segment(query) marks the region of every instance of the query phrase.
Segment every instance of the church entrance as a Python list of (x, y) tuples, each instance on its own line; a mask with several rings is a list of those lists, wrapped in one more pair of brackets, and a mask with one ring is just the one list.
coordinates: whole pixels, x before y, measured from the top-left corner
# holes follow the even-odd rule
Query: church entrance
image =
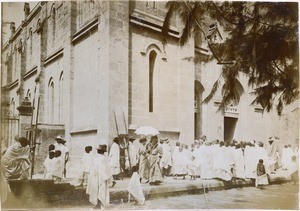
[(236, 126), (238, 119), (239, 118), (225, 117), (224, 118), (224, 141), (230, 143), (232, 140), (233, 139)]

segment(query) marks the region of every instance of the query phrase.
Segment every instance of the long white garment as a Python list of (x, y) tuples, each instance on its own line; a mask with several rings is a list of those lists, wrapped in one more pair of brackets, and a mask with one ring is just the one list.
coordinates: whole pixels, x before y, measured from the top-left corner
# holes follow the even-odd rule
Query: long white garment
[(114, 175), (116, 175), (120, 173), (120, 149), (118, 144), (114, 143), (113, 143), (110, 150), (109, 155), (109, 165), (111, 169), (111, 173)]
[(246, 146), (245, 149), (244, 155), (245, 159), (245, 176), (246, 178), (250, 178), (255, 179), (256, 177), (256, 173), (255, 173), (257, 165), (257, 160), (255, 156), (256, 156), (255, 149), (255, 147)]
[(107, 156), (99, 154), (96, 154), (93, 158), (89, 177), (88, 182), (86, 193), (89, 194), (89, 200), (93, 205), (97, 205), (98, 199), (99, 199), (104, 206), (108, 206), (110, 200), (109, 196), (108, 183), (109, 180), (112, 176)]
[(184, 151), (176, 150), (173, 154), (173, 174), (178, 175), (184, 175), (188, 173), (187, 165), (188, 165), (187, 159), (186, 157), (186, 153)]
[(204, 145), (202, 145), (198, 148), (197, 146), (194, 151), (195, 159), (196, 164), (197, 162), (198, 170), (199, 170), (198, 175), (200, 175), (202, 178), (202, 176), (201, 168), (203, 160), (204, 149)]
[(137, 172), (134, 172), (132, 175), (132, 176), (128, 185), (128, 187), (127, 189), (130, 194), (132, 194), (139, 204), (142, 205), (145, 203), (145, 197), (143, 193), (143, 190), (141, 185), (139, 176)]
[(234, 150), (234, 171), (233, 173), (234, 177), (239, 178), (245, 178), (245, 161), (242, 149), (240, 148)]
[(174, 174), (174, 163), (176, 159), (175, 157), (177, 156), (179, 149), (178, 145), (177, 147), (176, 145), (173, 150), (171, 158), (172, 158), (172, 163), (171, 174)]
[(230, 153), (231, 149), (228, 147), (223, 146), (221, 147), (220, 147), (215, 151), (214, 156), (215, 156), (213, 160), (214, 160), (214, 177), (219, 178), (223, 180), (227, 181), (231, 180), (232, 177), (231, 172), (231, 161), (229, 153)]
[(50, 179), (52, 178), (52, 174), (54, 165), (54, 158), (50, 159), (49, 156), (47, 156), (44, 162), (45, 170), (44, 178), (46, 179)]
[(212, 154), (212, 164), (213, 174), (213, 178), (218, 177), (216, 174), (217, 174), (217, 169), (220, 162), (220, 157), (219, 159), (220, 153), (219, 155), (220, 150), (220, 146), (219, 144), (215, 144), (211, 147), (213, 147)]
[(282, 155), (281, 160), (282, 166), (283, 168), (287, 168), (290, 164), (292, 161), (292, 157), (294, 154), (293, 150), (289, 147), (285, 148), (283, 148), (282, 151)]
[(81, 160), (81, 170), (82, 172), (86, 172), (89, 173), (91, 168), (92, 160), (93, 158), (92, 153), (84, 153)]
[(188, 170), (188, 175), (193, 176), (198, 176), (199, 174), (199, 168), (197, 164), (196, 160), (191, 160), (189, 161)]
[(136, 166), (138, 162), (138, 152), (136, 147), (135, 144), (134, 144), (130, 142), (129, 143), (129, 154), (131, 167)]
[(163, 152), (162, 157), (160, 161), (160, 167), (163, 168), (168, 168), (168, 166), (172, 166), (172, 158), (171, 149), (169, 145), (170, 144), (164, 143), (161, 145), (162, 149)]
[(213, 155), (212, 151), (211, 146), (206, 146), (204, 145), (202, 150), (201, 161), (202, 159), (201, 166), (201, 178), (204, 179), (212, 179), (213, 175), (212, 171), (212, 155)]
[(51, 173), (52, 175), (57, 177), (62, 178), (64, 169), (64, 161), (62, 157), (60, 156), (58, 157), (54, 157), (53, 160), (53, 164), (52, 173)]

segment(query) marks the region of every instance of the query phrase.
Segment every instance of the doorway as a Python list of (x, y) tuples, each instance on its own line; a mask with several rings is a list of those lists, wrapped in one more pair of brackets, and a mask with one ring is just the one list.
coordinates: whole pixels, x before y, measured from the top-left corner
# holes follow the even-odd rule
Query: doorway
[(238, 119), (239, 118), (225, 117), (224, 118), (224, 141), (230, 143), (232, 140), (233, 139), (236, 126)]

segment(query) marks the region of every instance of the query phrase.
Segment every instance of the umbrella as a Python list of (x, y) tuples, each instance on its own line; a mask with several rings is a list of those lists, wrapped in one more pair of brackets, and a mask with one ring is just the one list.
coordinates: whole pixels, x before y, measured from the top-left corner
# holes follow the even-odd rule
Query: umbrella
[(137, 128), (135, 132), (134, 133), (138, 135), (146, 135), (144, 136), (151, 135), (155, 135), (159, 134), (159, 131), (156, 129), (150, 126), (142, 126), (138, 128)]
[(275, 141), (280, 141), (280, 139), (278, 137), (274, 136), (273, 137), (269, 137), (269, 141), (270, 145)]

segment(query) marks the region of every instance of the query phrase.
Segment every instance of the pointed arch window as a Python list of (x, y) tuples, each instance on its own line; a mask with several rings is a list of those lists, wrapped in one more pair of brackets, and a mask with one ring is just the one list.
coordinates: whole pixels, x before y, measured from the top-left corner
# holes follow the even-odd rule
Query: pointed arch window
[(29, 44), (30, 42), (29, 47), (29, 51), (30, 57), (32, 54), (32, 44), (33, 46), (32, 40), (32, 36), (33, 36), (32, 32), (32, 28), (30, 28), (29, 31)]
[(27, 91), (26, 97), (27, 97), (30, 102), (31, 100), (31, 92), (29, 88)]
[(154, 102), (153, 95), (153, 85), (154, 81), (153, 80), (155, 67), (155, 63), (157, 55), (157, 53), (153, 50), (151, 50), (149, 54), (149, 112), (153, 112), (153, 100)]
[(48, 88), (49, 104), (49, 123), (53, 123), (54, 121), (54, 83), (52, 77), (49, 82)]
[(63, 72), (62, 71), (60, 76), (59, 83), (59, 123), (63, 123), (63, 78), (64, 80), (63, 76)]
[(56, 32), (55, 29), (56, 31), (56, 11), (54, 6), (52, 9), (52, 40), (53, 46), (55, 41)]

